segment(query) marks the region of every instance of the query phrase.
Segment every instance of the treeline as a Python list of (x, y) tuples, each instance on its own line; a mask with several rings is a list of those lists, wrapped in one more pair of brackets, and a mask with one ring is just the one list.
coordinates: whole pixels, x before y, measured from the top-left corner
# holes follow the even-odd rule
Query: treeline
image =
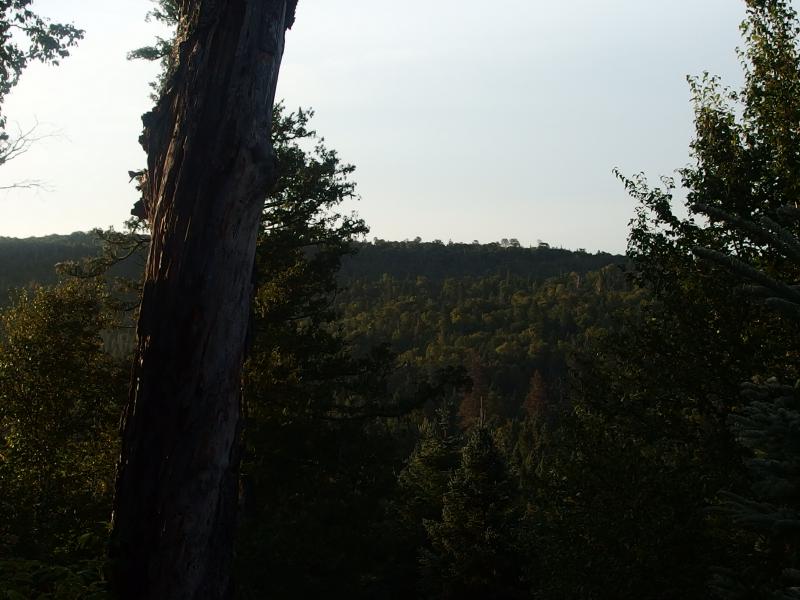
[(422, 277), (435, 280), (448, 278), (477, 277), (504, 275), (540, 280), (573, 272), (582, 273), (601, 268), (612, 263), (625, 263), (624, 257), (601, 252), (590, 254), (583, 250), (574, 251), (546, 246), (531, 248), (516, 246), (504, 246), (498, 243), (460, 243), (424, 242), (420, 240), (397, 242), (375, 239), (370, 243), (359, 243), (355, 245), (357, 253), (344, 259), (340, 273), (340, 280), (345, 283), (353, 279), (377, 279), (386, 274), (401, 279)]
[(57, 275), (53, 267), (58, 262), (76, 260), (99, 253), (99, 239), (85, 232), (78, 232), (68, 235), (55, 235), (22, 239), (18, 238), (0, 237), (0, 306), (8, 305), (9, 294), (12, 290), (35, 284), (51, 284), (57, 282)]
[[(540, 248), (504, 247), (497, 243), (477, 244), (422, 242), (395, 242), (375, 239), (371, 242), (353, 241), (353, 253), (344, 257), (337, 279), (343, 288), (347, 288), (351, 280), (379, 279), (385, 275), (400, 279), (423, 277), (436, 280), (446, 278), (477, 277), (503, 275), (540, 280), (573, 272), (581, 274), (612, 264), (624, 264), (625, 257), (599, 252), (595, 254), (564, 249)], [(59, 274), (52, 266), (99, 255), (103, 252), (103, 239), (110, 232), (94, 231), (41, 237), (21, 238), (0, 237), (0, 305), (7, 305), (11, 291), (38, 284), (42, 285), (56, 283)], [(111, 276), (122, 276), (137, 280), (146, 258), (146, 247), (141, 247), (132, 259), (115, 263), (111, 269)]]
[[(24, 238), (0, 237), (0, 307), (8, 306), (14, 293), (22, 289), (30, 289), (37, 286), (55, 284), (64, 273), (58, 266), (78, 262), (88, 258), (101, 259), (104, 251), (104, 240), (118, 237), (121, 233), (97, 230), (93, 232), (75, 232), (71, 234)], [(116, 278), (139, 279), (146, 257), (144, 246), (135, 246), (135, 254), (122, 261), (109, 263), (105, 274), (109, 280)]]

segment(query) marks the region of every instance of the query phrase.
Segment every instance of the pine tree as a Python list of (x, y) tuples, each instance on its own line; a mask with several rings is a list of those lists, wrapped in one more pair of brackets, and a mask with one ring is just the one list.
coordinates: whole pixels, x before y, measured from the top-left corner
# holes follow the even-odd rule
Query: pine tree
[[(730, 569), (720, 569), (715, 579), (715, 590), (720, 597), (733, 599), (752, 598), (800, 599), (800, 392), (800, 379), (793, 385), (781, 384), (775, 376), (764, 381), (757, 378), (742, 385), (742, 396), (746, 404), (730, 417), (731, 428), (738, 442), (750, 451), (750, 457), (746, 462), (751, 483), (751, 492), (748, 496), (725, 491), (720, 511), (730, 517), (735, 526), (754, 534), (753, 547), (747, 552), (753, 560), (742, 575)], [(742, 291), (752, 298), (781, 313), (787, 326), (796, 332), (800, 323), (800, 286), (788, 284), (738, 258), (698, 246), (695, 254), (728, 270), (743, 282)], [(745, 234), (786, 259), (785, 269), (793, 276), (800, 265), (800, 240), (789, 228), (792, 221), (800, 221), (800, 211), (794, 206), (785, 207), (777, 213), (787, 221), (784, 226), (765, 216), (756, 222), (713, 207), (698, 205), (697, 209), (734, 230)], [(796, 347), (786, 348), (784, 372), (797, 378)]]
[(458, 465), (460, 448), (463, 442), (463, 436), (457, 426), (457, 419), (454, 413), (452, 402), (446, 401), (436, 411), (433, 419), (425, 419), (420, 427), (420, 438), (406, 466), (398, 477), (399, 494), (402, 507), (399, 511), (400, 521), (409, 528), (421, 528), (424, 520), (439, 518), (443, 507), (443, 497), (446, 492), (451, 475)]
[(425, 418), (419, 426), (419, 437), (411, 454), (397, 479), (397, 486), (388, 507), (386, 523), (382, 527), (390, 541), (387, 545), (389, 557), (385, 562), (388, 568), (384, 577), (388, 583), (390, 597), (405, 598), (417, 596), (420, 586), (418, 556), (421, 548), (430, 548), (424, 524), (426, 520), (441, 518), (444, 495), (452, 474), (458, 466), (464, 436), (459, 426), (455, 408), (455, 397), (445, 399), (430, 418)]
[(762, 383), (748, 383), (743, 385), (743, 395), (749, 402), (741, 412), (732, 417), (732, 427), (740, 443), (753, 453), (747, 464), (751, 480), (751, 492), (748, 496), (728, 492), (723, 494), (722, 512), (730, 516), (734, 525), (754, 534), (753, 546), (748, 553), (752, 562), (741, 575), (727, 569), (720, 569), (715, 580), (716, 592), (723, 598), (799, 599), (800, 595), (800, 482), (800, 397), (797, 386), (781, 385), (775, 378)]
[[(641, 203), (629, 240), (629, 254), (638, 268), (634, 277), (653, 291), (658, 303), (652, 319), (661, 329), (649, 357), (655, 368), (647, 379), (664, 384), (650, 388), (675, 402), (658, 410), (686, 427), (692, 437), (684, 436), (707, 475), (697, 482), (713, 494), (716, 480), (736, 491), (721, 508), (735, 523), (719, 540), (725, 550), (715, 557), (731, 569), (716, 580), (717, 592), (725, 598), (795, 598), (791, 574), (797, 566), (794, 512), (797, 508), (795, 430), (796, 395), (790, 382), (798, 378), (797, 328), (799, 267), (798, 222), (792, 218), (800, 193), (800, 51), (798, 15), (787, 0), (746, 0), (747, 17), (742, 26), (744, 42), (740, 55), (745, 81), (741, 91), (730, 90), (709, 74), (691, 81), (694, 104), (696, 135), (691, 147), (696, 163), (678, 172), (686, 194), (687, 219), (673, 213), (675, 182), (664, 178), (665, 190), (649, 189), (640, 177), (625, 181), (629, 190)], [(740, 453), (746, 449), (752, 456), (744, 465), (752, 483), (750, 491), (742, 491)], [(680, 418), (673, 407), (682, 403), (691, 419)], [(734, 291), (738, 288), (758, 302), (748, 301)], [(740, 396), (740, 381), (753, 377)], [(663, 373), (656, 357), (671, 365)]]
[(490, 431), (481, 425), (473, 429), (461, 453), (461, 464), (451, 478), (443, 498), (441, 520), (424, 522), (432, 548), (423, 550), (421, 557), (425, 586), (432, 598), (515, 598), (521, 595), (521, 559), (514, 533), (519, 524), (519, 514), (516, 504), (516, 489), (503, 456), (495, 445)]

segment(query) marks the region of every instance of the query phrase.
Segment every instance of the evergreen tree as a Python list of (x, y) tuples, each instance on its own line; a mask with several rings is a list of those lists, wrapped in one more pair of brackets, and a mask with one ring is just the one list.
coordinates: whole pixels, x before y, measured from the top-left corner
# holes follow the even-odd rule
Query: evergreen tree
[(453, 474), (443, 497), (441, 519), (424, 522), (432, 547), (423, 551), (421, 556), (425, 586), (432, 598), (458, 598), (462, 597), (505, 598), (522, 597), (521, 566), (522, 560), (516, 538), (519, 516), (515, 486), (504, 458), (496, 446), (488, 429), (480, 425), (472, 430), (461, 453), (461, 464)]
[[(800, 599), (800, 401), (797, 357), (799, 348), (793, 343), (784, 351), (785, 362), (779, 374), (795, 378), (795, 385), (782, 385), (775, 376), (765, 381), (746, 382), (742, 387), (744, 406), (730, 417), (731, 426), (738, 442), (751, 452), (746, 462), (751, 485), (750, 494), (724, 493), (720, 512), (729, 515), (736, 526), (753, 534), (750, 547), (745, 549), (748, 559), (742, 573), (729, 569), (719, 569), (714, 586), (720, 597), (737, 600), (745, 598), (782, 599)], [(720, 265), (739, 277), (745, 294), (782, 314), (785, 325), (796, 334), (800, 323), (800, 289), (746, 263), (737, 257), (700, 247), (694, 250), (701, 258)], [(699, 205), (697, 210), (757, 240), (786, 259), (786, 276), (796, 276), (800, 260), (800, 238), (768, 217), (763, 217), (757, 222), (739, 217), (717, 208)], [(778, 211), (786, 219), (800, 221), (800, 211), (793, 205)]]
[(800, 483), (800, 397), (797, 386), (781, 385), (775, 378), (762, 383), (756, 382), (744, 384), (743, 394), (748, 403), (740, 412), (732, 417), (732, 428), (740, 443), (753, 453), (747, 463), (752, 483), (750, 494), (724, 493), (721, 512), (730, 516), (735, 527), (750, 532), (749, 547), (744, 550), (748, 558), (739, 572), (728, 568), (719, 569), (714, 582), (716, 591), (720, 597), (732, 600), (747, 598), (794, 600), (800, 597)]
[(430, 418), (425, 418), (419, 427), (419, 437), (413, 451), (397, 479), (397, 487), (391, 498), (385, 528), (391, 535), (391, 551), (387, 561), (387, 577), (390, 581), (391, 597), (400, 598), (414, 597), (419, 593), (420, 581), (418, 555), (422, 548), (430, 546), (424, 524), (426, 520), (439, 519), (442, 513), (442, 502), (452, 473), (458, 466), (463, 437), (455, 410), (455, 397), (445, 399)]
[(256, 288), (250, 326), (250, 352), (245, 368), (244, 402), (246, 414), (241, 484), (244, 510), (237, 548), (237, 567), (240, 591), (247, 597), (340, 594), (361, 595), (371, 584), (378, 556), (373, 547), (379, 543), (374, 525), (381, 515), (383, 501), (394, 485), (394, 468), (403, 458), (386, 418), (403, 412), (386, 392), (386, 380), (394, 358), (381, 346), (356, 355), (340, 331), (333, 303), (339, 287), (337, 275), (342, 259), (355, 251), (355, 241), (368, 231), (361, 218), (341, 211), (342, 202), (355, 198), (354, 167), (342, 162), (309, 125), (314, 111), (300, 109), (289, 113), (279, 103), (274, 114), (272, 130), (279, 175), (264, 204), (253, 277)]
[(420, 435), (419, 440), (405, 467), (398, 476), (399, 494), (402, 504), (400, 520), (408, 528), (421, 527), (424, 520), (438, 519), (442, 512), (442, 503), (451, 475), (458, 465), (463, 435), (457, 425), (452, 401), (446, 401), (436, 411), (433, 419), (425, 419), (420, 426)]
[[(635, 280), (653, 292), (653, 299), (643, 315), (602, 359), (607, 377), (601, 379), (612, 394), (597, 393), (598, 401), (592, 401), (590, 387), (583, 386), (584, 404), (605, 424), (621, 428), (636, 445), (669, 459), (651, 475), (666, 489), (675, 490), (691, 481), (677, 505), (705, 515), (705, 524), (690, 512), (695, 548), (711, 545), (679, 572), (724, 562), (738, 572), (747, 566), (754, 570), (748, 594), (760, 586), (764, 538), (753, 540), (754, 530), (721, 528), (703, 507), (722, 487), (739, 492), (739, 497), (763, 502), (769, 499), (745, 491), (741, 448), (734, 442), (743, 430), (729, 427), (729, 415), (753, 420), (752, 410), (764, 411), (765, 405), (750, 405), (739, 394), (740, 381), (755, 378), (762, 383), (777, 375), (786, 382), (797, 379), (796, 326), (777, 316), (771, 305), (785, 305), (775, 286), (782, 281), (783, 292), (798, 279), (797, 264), (781, 245), (768, 242), (766, 234), (785, 239), (799, 231), (782, 207), (796, 204), (800, 187), (800, 95), (800, 54), (798, 50), (798, 18), (790, 3), (782, 0), (748, 0), (741, 57), (746, 81), (741, 91), (731, 91), (710, 75), (692, 81), (696, 135), (691, 147), (695, 163), (677, 173), (686, 194), (687, 218), (673, 211), (676, 182), (666, 178), (664, 189), (650, 189), (641, 177), (625, 181), (629, 191), (641, 203), (629, 237), (629, 252), (636, 265)], [(739, 293), (744, 279), (763, 287), (773, 299), (760, 303), (745, 301)], [(670, 484), (670, 469), (681, 478)], [(690, 551), (673, 553), (689, 557)], [(783, 551), (794, 552), (783, 543)]]

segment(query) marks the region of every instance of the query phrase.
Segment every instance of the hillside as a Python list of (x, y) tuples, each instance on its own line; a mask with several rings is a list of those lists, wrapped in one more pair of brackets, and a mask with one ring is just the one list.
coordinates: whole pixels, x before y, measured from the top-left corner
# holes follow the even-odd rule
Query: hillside
[(54, 268), (55, 263), (72, 260), (94, 255), (101, 249), (97, 239), (89, 233), (76, 232), (68, 235), (52, 235), (41, 237), (20, 238), (0, 237), (0, 306), (7, 304), (10, 291), (16, 288), (25, 287), (34, 283), (47, 284), (55, 282), (57, 278)]
[(551, 247), (529, 248), (514, 246), (504, 247), (497, 243), (479, 244), (428, 242), (395, 242), (375, 239), (372, 243), (363, 243), (358, 246), (358, 253), (342, 264), (341, 277), (343, 281), (362, 278), (377, 279), (386, 274), (399, 279), (422, 277), (437, 280), (448, 278), (481, 277), (492, 275), (505, 275), (540, 280), (573, 272), (581, 274), (612, 264), (620, 264), (626, 262), (623, 256), (604, 253), (590, 254), (582, 250), (574, 251)]
[[(591, 254), (581, 251), (545, 248), (503, 247), (496, 243), (482, 244), (396, 242), (377, 240), (372, 243), (358, 244), (358, 253), (345, 259), (340, 272), (340, 281), (346, 287), (351, 281), (378, 280), (385, 275), (401, 281), (421, 277), (436, 281), (453, 278), (494, 276), (499, 275), (522, 278), (532, 281), (574, 272), (583, 274), (610, 264), (622, 264), (625, 257), (605, 253)], [(58, 263), (96, 255), (100, 250), (101, 244), (95, 236), (86, 232), (76, 232), (72, 234), (25, 238), (0, 237), (0, 306), (7, 304), (11, 290), (37, 284), (53, 284), (58, 279), (54, 267)], [(125, 275), (132, 275), (139, 267), (133, 264), (124, 267)]]
[[(412, 377), (428, 377), (445, 367), (465, 367), (473, 380), (485, 387), (491, 404), (486, 409), (500, 418), (517, 414), (526, 396), (530, 395), (534, 376), (551, 396), (562, 396), (569, 350), (585, 337), (611, 327), (616, 309), (637, 302), (620, 267), (625, 257), (549, 248), (504, 247), (498, 244), (455, 244), (378, 241), (358, 244), (358, 253), (346, 257), (339, 274), (340, 289), (335, 300), (340, 326), (358, 355), (386, 345)], [(15, 240), (6, 238), (0, 244), (0, 294), (7, 300), (13, 287), (55, 282), (54, 263), (95, 254), (100, 246), (90, 234)], [(107, 347), (116, 355), (125, 355), (131, 348), (130, 330), (107, 336)], [(142, 258), (119, 269), (135, 274)]]

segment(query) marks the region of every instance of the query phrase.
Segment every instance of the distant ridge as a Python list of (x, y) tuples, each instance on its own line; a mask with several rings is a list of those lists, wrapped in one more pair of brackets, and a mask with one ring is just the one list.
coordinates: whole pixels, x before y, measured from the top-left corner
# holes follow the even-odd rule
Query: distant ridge
[(593, 254), (580, 250), (576, 251), (546, 247), (527, 248), (519, 246), (506, 248), (497, 243), (481, 244), (422, 242), (400, 242), (377, 240), (372, 243), (363, 243), (358, 246), (359, 253), (344, 260), (340, 274), (342, 281), (354, 278), (377, 278), (385, 273), (397, 278), (424, 277), (436, 280), (457, 277), (482, 277), (499, 274), (534, 279), (544, 279), (572, 272), (583, 273), (599, 269), (610, 264), (626, 264), (627, 257), (602, 252)]
[(99, 239), (87, 232), (75, 232), (67, 235), (54, 234), (40, 237), (17, 238), (0, 236), (0, 306), (7, 303), (12, 289), (27, 287), (35, 283), (44, 284), (54, 283), (58, 279), (54, 267), (55, 263), (96, 255), (100, 249)]

